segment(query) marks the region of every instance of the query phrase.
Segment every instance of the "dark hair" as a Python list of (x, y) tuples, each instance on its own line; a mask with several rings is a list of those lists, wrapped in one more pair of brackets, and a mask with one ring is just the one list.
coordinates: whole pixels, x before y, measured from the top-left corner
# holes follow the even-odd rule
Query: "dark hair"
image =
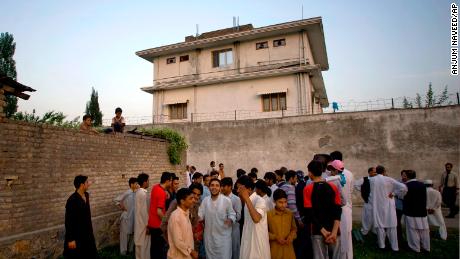
[[(400, 173), (401, 177), (404, 173), (405, 175), (407, 170), (406, 171), (405, 169), (401, 171)], [(406, 174), (406, 176), (407, 176), (407, 175)]]
[(415, 179), (416, 177), (416, 172), (413, 170), (406, 170), (406, 172), (405, 172), (408, 179)]
[(201, 173), (197, 172), (195, 172), (192, 177), (192, 181), (193, 180), (203, 177), (203, 175)]
[(211, 184), (211, 183), (216, 181), (220, 184), (218, 185), (221, 186), (221, 181), (220, 180), (216, 178), (212, 178), (209, 183), (209, 187)]
[(250, 173), (254, 173), (257, 174), (258, 173), (258, 169), (254, 167), (254, 169), (253, 167), (250, 171)]
[(368, 173), (370, 173), (374, 168), (375, 167), (372, 167), (368, 168)]
[(283, 166), (279, 169), (283, 174), (287, 173), (288, 170), (287, 167)]
[(257, 179), (257, 174), (253, 172), (252, 172), (248, 174), (248, 177)]
[(325, 171), (326, 167), (327, 169), (327, 164), (332, 160), (329, 154), (315, 154), (313, 158), (313, 160), (321, 162), (322, 166), (322, 171)]
[(380, 165), (379, 164), (376, 168), (376, 173), (379, 174), (383, 174), (385, 171), (385, 167), (384, 167)]
[(341, 152), (339, 151), (335, 151), (331, 153), (330, 152), (330, 156), (331, 160), (338, 160), (342, 161), (343, 160), (343, 156)]
[(77, 175), (74, 179), (74, 185), (76, 189), (80, 189), (78, 188), (87, 181), (88, 177), (88, 176), (81, 175)]
[(309, 172), (311, 172), (314, 176), (318, 177), (322, 175), (323, 169), (323, 167), (322, 162), (315, 160), (311, 160), (313, 161), (310, 161), (307, 167)]
[(254, 190), (255, 186), (254, 182), (249, 177), (249, 176), (244, 175), (239, 178), (238, 177), (237, 183), (244, 186), (244, 187), (249, 189)]
[(210, 164), (210, 165), (215, 164), (215, 161), (211, 161)]
[(118, 106), (115, 110), (115, 113), (122, 112), (122, 109), (119, 107)]
[(190, 168), (196, 171), (196, 167), (195, 166), (191, 166)]
[(283, 171), (279, 170), (275, 170), (275, 174), (280, 177), (283, 178), (284, 176), (284, 175)]
[(215, 175), (219, 175), (220, 174), (216, 171), (214, 170), (210, 172), (210, 175), (211, 177)]
[(176, 194), (176, 200), (178, 205), (180, 205), (182, 200), (184, 200), (193, 193), (192, 192), (189, 188), (182, 188), (178, 190)]
[(203, 180), (211, 176), (207, 174), (206, 174), (204, 175), (203, 176)]
[(84, 121), (88, 118), (92, 119), (90, 118), (92, 118), (91, 115), (87, 114), (86, 113), (83, 117), (83, 121)]
[(291, 170), (289, 170), (285, 175), (285, 180), (288, 181), (292, 178), (296, 176), (297, 175), (295, 171)]
[(171, 173), (167, 172), (163, 172), (160, 179), (160, 183), (162, 184), (166, 182), (167, 181), (172, 180), (172, 176), (173, 176)]
[(149, 177), (149, 175), (144, 173), (142, 173), (138, 175), (137, 180), (138, 184), (142, 187), (142, 186), (144, 182), (148, 181)]
[(264, 180), (259, 179), (255, 184), (255, 188), (261, 191), (269, 196), (271, 196), (271, 189), (269, 188)]
[(194, 183), (192, 183), (189, 187), (190, 191), (194, 192), (193, 191), (194, 189), (198, 189), (200, 192), (200, 194), (203, 194), (203, 188), (202, 184)]
[(179, 177), (175, 176), (173, 176), (172, 179), (172, 181), (179, 180)]
[(219, 166), (223, 165), (222, 166), (225, 164), (221, 163), (220, 162)]
[(243, 175), (246, 175), (246, 171), (242, 169), (237, 169), (236, 174), (237, 174), (237, 178), (239, 178)]
[(231, 186), (232, 188), (233, 184), (233, 181), (231, 177), (224, 177), (221, 181), (221, 185), (222, 187), (227, 186)]
[(133, 177), (131, 177), (128, 182), (130, 187), (131, 184), (137, 183), (137, 178)]
[(450, 165), (452, 168), (453, 166), (453, 164), (449, 162), (448, 161), (445, 165), (445, 166)]
[(272, 172), (266, 172), (264, 176), (265, 181), (266, 180), (268, 179), (269, 180), (273, 180), (271, 181), (276, 182), (276, 175)]
[(279, 188), (275, 190), (273, 194), (273, 200), (276, 201), (283, 198), (287, 199), (287, 195), (285, 191)]

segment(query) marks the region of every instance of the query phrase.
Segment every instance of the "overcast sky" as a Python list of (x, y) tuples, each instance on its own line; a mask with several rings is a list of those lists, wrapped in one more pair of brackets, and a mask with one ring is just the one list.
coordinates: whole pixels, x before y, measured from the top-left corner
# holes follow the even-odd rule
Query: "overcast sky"
[(19, 101), (19, 110), (31, 112), (34, 108), (40, 115), (49, 110), (62, 111), (71, 119), (82, 115), (93, 86), (99, 93), (99, 102), (105, 119), (111, 119), (116, 106), (123, 107), (125, 117), (150, 116), (152, 112), (152, 95), (139, 90), (143, 86), (152, 85), (153, 73), (152, 64), (136, 56), (136, 51), (183, 41), (185, 36), (194, 34), (198, 23), (201, 33), (232, 26), (232, 16), (239, 16), (240, 24), (250, 23), (258, 27), (301, 19), (303, 4), (304, 18), (322, 16), (330, 70), (322, 72), (330, 101), (371, 100), (404, 96), (414, 97), (417, 92), (424, 94), (430, 81), (438, 94), (447, 84), (451, 93), (459, 91), (459, 77), (450, 76), (450, 1), (437, 0), (429, 1), (412, 0), (358, 1), (237, 1), (80, 1), (35, 1), (1, 0), (1, 13), (0, 32), (13, 33), (16, 43), (15, 59), (19, 82), (37, 89), (28, 101)]

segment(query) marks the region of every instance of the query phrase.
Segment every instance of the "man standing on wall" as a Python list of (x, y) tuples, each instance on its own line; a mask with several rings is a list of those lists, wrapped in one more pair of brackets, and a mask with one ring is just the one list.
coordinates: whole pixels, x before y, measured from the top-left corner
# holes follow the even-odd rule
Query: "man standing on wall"
[(161, 228), (161, 223), (166, 214), (166, 203), (167, 195), (166, 190), (168, 190), (172, 183), (172, 174), (168, 172), (163, 172), (159, 183), (152, 187), (150, 203), (148, 226), (150, 231), (151, 239), (151, 245), (150, 249), (151, 259), (155, 258), (162, 259), (166, 258), (166, 245)]
[(150, 201), (147, 191), (148, 186), (149, 188), (149, 177), (146, 173), (142, 173), (138, 175), (137, 181), (140, 186), (138, 190), (135, 195), (135, 214), (134, 237), (136, 259), (150, 259), (150, 240), (148, 225), (149, 215), (148, 213)]
[(439, 189), (442, 195), (443, 202), (448, 206), (450, 210), (449, 215), (445, 218), (454, 218), (458, 212), (458, 208), (455, 203), (456, 203), (456, 198), (458, 194), (459, 188), (458, 177), (456, 173), (451, 171), (453, 167), (452, 163), (445, 163), (445, 171), (442, 175), (441, 182)]
[(128, 179), (129, 189), (125, 192), (114, 199), (115, 204), (123, 211), (120, 217), (120, 254), (125, 255), (129, 252), (129, 253), (133, 252), (134, 246), (133, 240), (134, 228), (134, 213), (135, 193), (138, 188), (137, 178), (133, 178)]
[(65, 220), (65, 230), (64, 253), (64, 258), (98, 258), (97, 250), (92, 228), (91, 215), (88, 190), (90, 184), (87, 176), (79, 175), (74, 178), (74, 185), (76, 190), (68, 199), (66, 203)]

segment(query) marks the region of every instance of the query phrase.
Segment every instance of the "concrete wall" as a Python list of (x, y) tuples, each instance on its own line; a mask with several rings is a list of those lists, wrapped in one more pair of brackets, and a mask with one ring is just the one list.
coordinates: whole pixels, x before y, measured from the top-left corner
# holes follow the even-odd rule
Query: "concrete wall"
[(460, 166), (459, 144), (460, 140), (460, 105), (439, 108), (423, 109), (390, 110), (366, 112), (327, 114), (270, 119), (173, 124), (165, 125), (176, 129), (185, 135), (190, 145), (187, 155), (187, 163), (197, 167), (198, 171), (205, 172), (211, 160), (224, 163), (227, 174), (234, 177), (238, 167), (248, 171), (253, 167), (258, 167), (261, 177), (265, 171), (271, 171), (283, 166), (293, 169), (306, 171), (306, 165), (312, 158), (315, 153), (329, 153), (336, 150), (343, 151), (346, 168), (354, 172), (356, 178), (366, 175), (368, 167), (381, 164), (387, 167), (390, 175), (396, 177), (402, 169), (413, 169), (417, 171), (420, 179), (432, 178), (437, 186), (446, 161), (452, 162), (457, 173)]
[(167, 170), (179, 173), (183, 167), (170, 165), (167, 153), (168, 143), (160, 140), (132, 138), (119, 135), (90, 135), (73, 130), (44, 125), (39, 125), (6, 120), (0, 121), (0, 258), (41, 258), (56, 257), (63, 252), (65, 202), (70, 194), (74, 192), (73, 179), (78, 174), (88, 175), (92, 184), (89, 189), (94, 231), (98, 247), (118, 243), (118, 226), (119, 210), (112, 202), (113, 198), (127, 189), (129, 177), (135, 177), (142, 171), (149, 174), (151, 185), (158, 182), (162, 172)]

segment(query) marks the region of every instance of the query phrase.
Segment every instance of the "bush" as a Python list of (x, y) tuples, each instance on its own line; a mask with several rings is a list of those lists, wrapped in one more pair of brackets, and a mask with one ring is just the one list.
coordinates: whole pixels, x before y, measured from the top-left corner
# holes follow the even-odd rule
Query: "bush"
[(181, 163), (181, 155), (188, 147), (187, 142), (186, 144), (185, 138), (176, 131), (170, 128), (143, 128), (139, 131), (144, 135), (164, 139), (169, 141), (170, 145), (168, 149), (168, 154), (171, 164), (177, 165)]

